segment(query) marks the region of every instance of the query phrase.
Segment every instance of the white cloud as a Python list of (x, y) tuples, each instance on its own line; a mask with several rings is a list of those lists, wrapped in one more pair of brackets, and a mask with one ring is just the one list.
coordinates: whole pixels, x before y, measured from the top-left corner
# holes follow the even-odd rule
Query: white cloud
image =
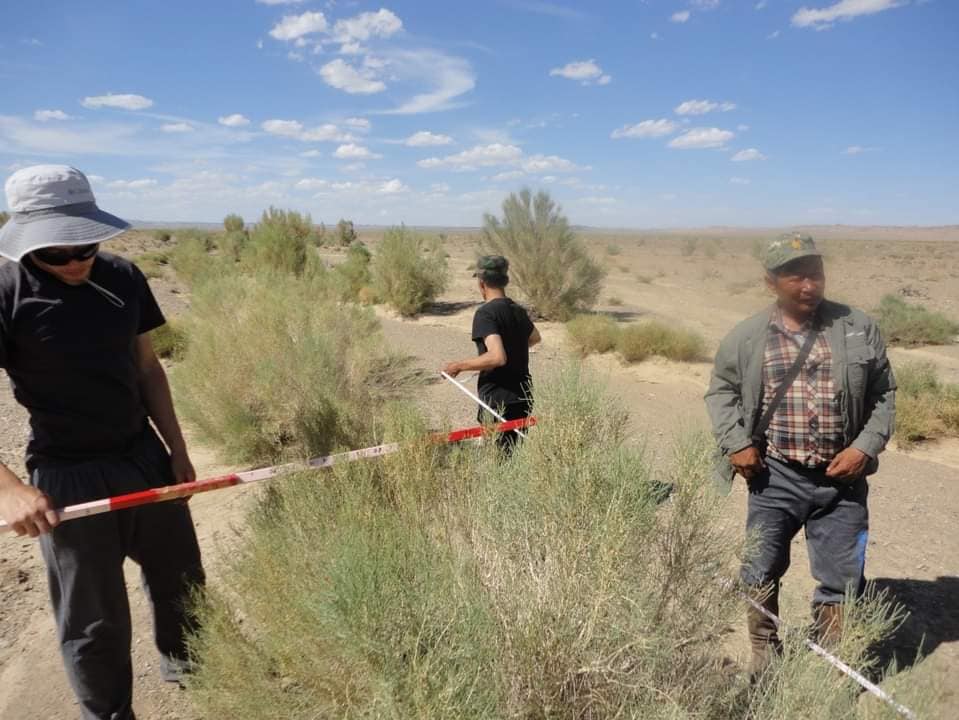
[(351, 135), (342, 131), (334, 124), (327, 123), (311, 129), (304, 130), (297, 138), (306, 142), (348, 142), (354, 139)]
[(270, 119), (262, 123), (261, 128), (268, 133), (285, 137), (291, 137), (298, 138), (301, 134), (303, 130), (303, 126), (300, 122), (293, 120)]
[(473, 169), (477, 167), (485, 167), (516, 164), (523, 158), (522, 150), (518, 146), (494, 143), (483, 146), (477, 146), (459, 153), (441, 158), (428, 158), (417, 163), (420, 167), (426, 168), (449, 167), (463, 169)]
[(553, 155), (538, 154), (527, 157), (517, 145), (493, 143), (486, 145), (479, 145), (467, 150), (441, 158), (434, 157), (421, 160), (417, 163), (420, 167), (428, 169), (439, 168), (449, 168), (462, 171), (474, 170), (480, 167), (511, 166), (516, 168), (508, 173), (501, 173), (492, 178), (497, 181), (512, 179), (528, 173), (556, 173), (571, 172), (590, 168), (581, 168), (568, 159)]
[(219, 124), (229, 127), (240, 127), (250, 125), (250, 120), (241, 114), (236, 113), (226, 116), (222, 116), (218, 118)]
[(776, 30), (766, 36), (767, 41), (768, 40), (772, 40), (777, 38), (780, 36), (781, 32), (780, 30)]
[(690, 17), (690, 11), (680, 11), (672, 14), (669, 21), (676, 23), (684, 23), (688, 21)]
[(608, 196), (588, 196), (580, 198), (581, 202), (592, 205), (606, 206), (615, 204), (617, 202), (616, 198)]
[(177, 122), (175, 123), (169, 123), (161, 125), (161, 130), (166, 133), (187, 133), (194, 132), (195, 128), (187, 122)]
[(650, 34), (650, 38), (654, 40), (660, 39), (659, 38), (659, 36), (657, 32), (653, 32)]
[(732, 161), (739, 162), (759, 160), (764, 160), (768, 158), (755, 148), (747, 148), (749, 149), (742, 150), (734, 154), (731, 158)]
[(561, 67), (551, 69), (549, 73), (552, 76), (557, 76), (572, 80), (579, 81), (586, 86), (595, 83), (601, 85), (605, 85), (610, 83), (612, 79), (608, 74), (604, 74), (602, 69), (593, 58), (585, 61), (577, 61), (571, 62)]
[(315, 191), (328, 188), (330, 185), (329, 181), (318, 178), (303, 178), (296, 182), (294, 187), (298, 190), (309, 191)]
[(358, 131), (369, 131), (371, 128), (371, 124), (369, 120), (365, 118), (355, 117), (344, 119), (343, 124)]
[(284, 16), (269, 32), (270, 36), (280, 41), (293, 41), (310, 34), (326, 32), (328, 26), (324, 13), (308, 11), (300, 15), (292, 15)]
[(339, 146), (334, 153), (334, 157), (339, 159), (360, 160), (375, 159), (383, 157), (372, 152), (366, 147), (352, 143), (348, 143)]
[(749, 130), (750, 126), (746, 124), (739, 124), (736, 129), (740, 132), (745, 132)]
[(615, 139), (630, 138), (652, 138), (659, 137), (671, 134), (678, 129), (678, 125), (670, 119), (658, 119), (656, 120), (646, 120), (634, 125), (627, 125), (615, 130), (611, 134), (611, 138)]
[(489, 179), (494, 182), (506, 182), (525, 177), (526, 173), (520, 170), (513, 170), (511, 171), (505, 171), (494, 175)]
[(115, 94), (110, 93), (100, 96), (89, 96), (82, 99), (81, 104), (88, 109), (111, 108), (130, 110), (132, 111), (146, 109), (154, 105), (152, 100), (143, 96), (135, 94)]
[(445, 193), (450, 191), (451, 187), (446, 183), (435, 183), (430, 186), (431, 192), (436, 193)]
[(758, 11), (764, 9), (767, 5), (767, 0), (760, 0), (754, 5), (754, 9)]
[(453, 138), (447, 135), (441, 134), (437, 134), (427, 131), (418, 131), (404, 140), (405, 145), (412, 147), (439, 146), (453, 143)]
[(410, 188), (401, 182), (399, 179), (394, 178), (383, 182), (377, 189), (377, 192), (383, 194), (395, 194), (409, 192)]
[(35, 119), (41, 122), (45, 122), (51, 120), (58, 120), (62, 121), (71, 119), (71, 116), (59, 109), (53, 110), (39, 110), (35, 111), (34, 116)]
[(553, 155), (543, 155), (537, 154), (524, 159), (522, 162), (522, 169), (529, 173), (556, 172), (572, 172), (585, 168), (580, 168), (574, 163), (564, 158)]
[(868, 147), (856, 145), (853, 145), (846, 148), (842, 151), (842, 154), (847, 155), (856, 155), (861, 154), (873, 151), (877, 148), (872, 147)]
[(313, 149), (300, 153), (300, 156), (306, 158), (317, 158), (322, 156), (322, 152), (316, 149)]
[(667, 146), (677, 149), (701, 149), (720, 148), (725, 146), (727, 142), (733, 138), (735, 134), (731, 131), (714, 128), (696, 128), (688, 131), (670, 141)]
[(351, 18), (343, 19), (336, 22), (333, 28), (333, 34), (337, 42), (344, 43), (350, 43), (358, 41), (365, 41), (373, 37), (388, 38), (402, 29), (402, 22), (399, 17), (385, 8), (381, 8), (378, 12), (365, 12)]
[(301, 4), (305, 0), (256, 0), (256, 4), (261, 4), (269, 6), (290, 5)]
[(122, 180), (117, 180), (106, 183), (108, 188), (121, 190), (141, 190), (153, 187), (157, 185), (157, 181), (154, 179), (139, 179), (130, 181)]
[(328, 85), (351, 94), (371, 94), (380, 92), (386, 89), (385, 83), (376, 78), (375, 72), (367, 67), (358, 69), (338, 57), (320, 68), (319, 74)]
[(269, 119), (261, 124), (262, 129), (270, 134), (279, 136), (293, 138), (305, 142), (345, 142), (354, 139), (350, 135), (341, 131), (335, 124), (325, 124), (308, 130), (297, 120)]
[(714, 9), (720, 5), (720, 0), (689, 0), (692, 6), (702, 10), (710, 10)]
[(740, 177), (730, 177), (730, 183), (734, 184), (743, 185), (747, 185), (751, 183), (751, 179)]
[(391, 70), (401, 78), (430, 83), (434, 89), (416, 95), (392, 110), (386, 111), (386, 114), (414, 114), (446, 110), (458, 107), (452, 100), (472, 90), (475, 85), (475, 76), (469, 63), (464, 59), (429, 50), (417, 50), (390, 53)]
[(675, 108), (675, 113), (679, 115), (700, 115), (715, 111), (727, 112), (735, 109), (737, 104), (730, 102), (719, 102), (707, 100), (690, 100), (685, 101)]
[(822, 9), (801, 8), (792, 16), (791, 23), (797, 27), (811, 27), (817, 30), (829, 29), (836, 20), (849, 21), (857, 17), (874, 14), (901, 6), (906, 3), (902, 0), (842, 0)]

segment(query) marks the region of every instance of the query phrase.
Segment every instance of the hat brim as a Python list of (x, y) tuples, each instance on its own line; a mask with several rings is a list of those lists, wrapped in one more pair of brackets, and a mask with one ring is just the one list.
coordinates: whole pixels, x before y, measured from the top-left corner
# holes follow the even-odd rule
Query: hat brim
[(823, 255), (819, 249), (815, 250), (797, 251), (787, 259), (773, 266), (768, 266), (765, 268), (769, 271), (773, 271), (781, 268), (797, 260), (807, 257), (822, 257)]
[(0, 228), (0, 255), (19, 262), (23, 256), (35, 250), (55, 246), (75, 246), (103, 242), (117, 236), (131, 227), (130, 223), (95, 207), (82, 213), (69, 213), (59, 212), (55, 209), (15, 214)]

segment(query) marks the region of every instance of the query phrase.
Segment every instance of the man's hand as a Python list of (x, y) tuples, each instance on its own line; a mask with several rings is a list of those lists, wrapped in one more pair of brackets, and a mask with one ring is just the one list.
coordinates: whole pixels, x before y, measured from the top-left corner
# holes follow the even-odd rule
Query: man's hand
[(171, 464), (176, 484), (191, 482), (196, 481), (196, 473), (186, 450), (178, 452), (171, 453)]
[(34, 487), (19, 482), (0, 487), (0, 516), (18, 536), (28, 535), (34, 537), (49, 532), (60, 523), (58, 516), (49, 497)]
[(759, 475), (766, 468), (760, 453), (756, 447), (750, 446), (739, 451), (729, 456), (729, 461), (736, 471), (748, 481)]
[(825, 473), (827, 477), (846, 484), (850, 484), (863, 476), (869, 459), (868, 455), (853, 447), (849, 447), (837, 454), (826, 469)]
[(460, 362), (451, 362), (444, 365), (442, 371), (455, 378), (462, 372), (462, 368)]

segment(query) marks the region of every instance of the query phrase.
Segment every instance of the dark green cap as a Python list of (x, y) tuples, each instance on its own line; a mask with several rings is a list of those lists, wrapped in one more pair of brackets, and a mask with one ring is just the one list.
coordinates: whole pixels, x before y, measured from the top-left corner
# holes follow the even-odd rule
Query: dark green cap
[(508, 277), (509, 262), (505, 257), (496, 255), (481, 256), (475, 263), (473, 277), (477, 277), (481, 279), (502, 279)]
[(790, 262), (797, 259), (810, 256), (821, 256), (821, 252), (816, 247), (812, 237), (801, 233), (785, 233), (769, 241), (764, 249), (762, 260), (766, 270), (771, 271), (781, 267)]

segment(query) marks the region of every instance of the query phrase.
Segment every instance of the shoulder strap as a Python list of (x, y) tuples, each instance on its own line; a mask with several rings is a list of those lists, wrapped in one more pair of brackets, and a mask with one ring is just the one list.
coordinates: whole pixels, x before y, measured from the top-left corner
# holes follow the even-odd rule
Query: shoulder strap
[(754, 437), (763, 437), (775, 413), (787, 392), (798, 376), (819, 334), (817, 330), (811, 328), (808, 333), (795, 361), (786, 374), (766, 409), (753, 433)]

